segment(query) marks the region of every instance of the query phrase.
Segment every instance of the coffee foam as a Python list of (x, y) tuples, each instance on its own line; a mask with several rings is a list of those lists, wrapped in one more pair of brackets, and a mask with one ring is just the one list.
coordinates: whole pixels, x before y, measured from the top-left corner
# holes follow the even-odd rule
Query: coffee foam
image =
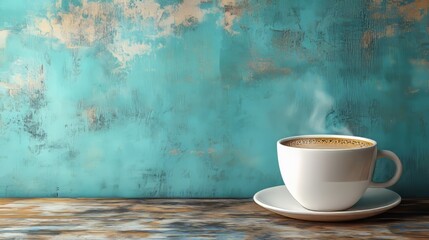
[(343, 138), (300, 138), (296, 139), (284, 141), (280, 144), (287, 146), (301, 148), (327, 149), (341, 149), (360, 148), (364, 148), (373, 146), (375, 144), (362, 140), (351, 139)]

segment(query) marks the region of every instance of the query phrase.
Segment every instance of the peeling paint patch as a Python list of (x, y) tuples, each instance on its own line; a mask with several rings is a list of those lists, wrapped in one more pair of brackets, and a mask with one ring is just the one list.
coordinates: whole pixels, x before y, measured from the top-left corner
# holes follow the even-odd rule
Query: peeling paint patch
[(105, 128), (108, 127), (109, 123), (107, 118), (106, 118), (104, 114), (100, 113), (99, 112), (97, 108), (93, 107), (88, 107), (90, 108), (85, 109), (85, 114), (89, 127), (90, 130), (100, 130)]
[(121, 68), (125, 67), (127, 62), (131, 61), (135, 56), (140, 55), (148, 54), (150, 53), (152, 49), (151, 45), (143, 43), (138, 43), (132, 42), (128, 40), (118, 40), (115, 44), (111, 44), (107, 46), (108, 49), (111, 53), (121, 64)]
[(411, 95), (416, 94), (421, 90), (417, 88), (410, 88), (410, 86), (407, 90), (407, 93)]
[(216, 153), (216, 149), (211, 147), (206, 150), (192, 150), (189, 152), (191, 155), (195, 155), (201, 157), (205, 155), (211, 155)]
[(177, 155), (181, 154), (181, 150), (179, 149), (173, 149), (169, 151), (170, 155)]
[(26, 94), (32, 98), (36, 98), (39, 93), (43, 92), (45, 88), (45, 84), (44, 82), (45, 78), (44, 67), (43, 65), (31, 67), (28, 63), (25, 63), (21, 61), (17, 61), (14, 65), (17, 69), (15, 73), (11, 76), (9, 82), (0, 82), (0, 87), (8, 91), (9, 96), (15, 97), (22, 93)]
[(31, 137), (39, 140), (40, 141), (46, 140), (47, 134), (43, 128), (42, 127), (42, 122), (38, 119), (36, 118), (37, 116), (30, 112), (25, 117), (24, 115), (23, 121), (24, 125), (24, 129)]
[(423, 17), (427, 15), (429, 10), (429, 1), (425, 0), (416, 0), (414, 1), (409, 3), (402, 6), (399, 6), (399, 12), (402, 17), (408, 21), (420, 21), (424, 18)]
[(305, 33), (301, 31), (296, 31), (288, 29), (283, 29), (285, 30), (273, 30), (273, 38), (272, 42), (274, 46), (285, 49), (296, 49), (301, 48), (302, 44), (303, 40), (304, 42)]
[(405, 0), (385, 1), (384, 4), (378, 0), (370, 2), (369, 9), (374, 12), (370, 15), (374, 19), (380, 20), (385, 19), (394, 19), (400, 16), (404, 20), (410, 22), (414, 21), (415, 22), (421, 21), (424, 17), (428, 15), (429, 7), (429, 1), (425, 0), (403, 1)]
[(364, 48), (368, 48), (372, 43), (376, 37), (374, 32), (372, 31), (365, 31), (361, 40), (362, 44), (363, 49)]
[(148, 35), (148, 37), (154, 39), (174, 35), (176, 27), (183, 26), (188, 27), (202, 22), (206, 14), (215, 13), (214, 9), (203, 9), (199, 6), (205, 1), (195, 0), (185, 0), (178, 4), (172, 4), (161, 7), (161, 5), (155, 1), (151, 0), (146, 1), (132, 2), (132, 4), (126, 0), (115, 0), (114, 3), (123, 11), (123, 15), (132, 20), (137, 25), (149, 25), (154, 24), (158, 31), (156, 34)]
[(384, 0), (372, 0), (372, 3), (377, 6), (380, 6)]
[(389, 38), (394, 37), (397, 31), (397, 25), (393, 24), (391, 25), (387, 25), (384, 30), (384, 31), (379, 32), (371, 30), (369, 30), (364, 32), (361, 40), (361, 44), (363, 48), (368, 48), (378, 39), (385, 38)]
[[(69, 11), (67, 12), (50, 13), (44, 18), (35, 19), (35, 27), (29, 31), (35, 34), (54, 38), (65, 44), (69, 48), (74, 48), (88, 46), (92, 45), (95, 41), (108, 42), (114, 33), (115, 28), (118, 24), (117, 20), (113, 18), (114, 16), (114, 8), (112, 4), (108, 3), (88, 2), (87, 0), (83, 0), (81, 5), (76, 6), (68, 2)], [(68, 4), (61, 1), (58, 1), (57, 7), (62, 7), (62, 4)]]
[(413, 65), (425, 67), (429, 68), (429, 61), (425, 59), (411, 59), (410, 61)]
[(253, 71), (264, 74), (265, 73), (275, 73), (288, 74), (292, 71), (288, 68), (284, 67), (277, 67), (275, 66), (273, 61), (269, 60), (262, 60), (258, 61), (253, 61), (249, 63), (249, 65)]
[(384, 36), (389, 37), (393, 37), (395, 35), (396, 31), (397, 31), (395, 26), (393, 25), (389, 25), (387, 26), (386, 26), (384, 34)]
[(169, 21), (174, 20), (174, 26), (182, 25), (185, 26), (191, 26), (197, 23), (202, 21), (206, 11), (202, 10), (199, 6), (201, 1), (197, 0), (186, 0), (181, 4), (177, 5), (174, 10), (172, 10), (170, 15), (171, 20), (166, 20), (166, 22), (171, 22)]
[(216, 152), (216, 149), (214, 148), (208, 148), (207, 152), (208, 154), (212, 154)]
[(97, 120), (96, 108), (94, 107), (93, 107), (86, 109), (85, 112), (87, 119), (90, 125), (95, 124), (95, 123)]
[(286, 67), (282, 67), (276, 66), (274, 62), (272, 60), (268, 59), (258, 59), (256, 60), (250, 61), (248, 64), (251, 71), (250, 76), (246, 78), (248, 79), (246, 80), (257, 80), (261, 78), (274, 77), (287, 75), (291, 73), (291, 69)]
[(233, 29), (234, 23), (243, 13), (246, 8), (248, 8), (248, 1), (246, 0), (222, 0), (220, 1), (220, 5), (224, 10), (224, 15), (222, 20), (217, 23), (220, 25), (228, 32), (231, 34), (236, 34), (240, 33), (234, 30)]
[[(214, 8), (206, 9), (201, 8), (201, 0), (185, 0), (178, 4), (173, 4), (162, 6), (154, 0), (142, 1), (137, 1), (115, 0), (112, 2), (96, 2), (84, 0), (79, 4), (68, 3), (58, 0), (55, 6), (44, 18), (36, 18), (34, 26), (28, 28), (29, 33), (46, 37), (57, 39), (68, 48), (78, 48), (91, 46), (97, 43), (107, 44), (107, 48), (123, 67), (136, 56), (149, 54), (154, 50), (151, 46), (156, 45), (155, 49), (160, 49), (162, 45), (153, 43), (158, 39), (174, 35), (179, 27), (189, 27), (197, 24), (203, 21), (206, 14), (211, 14), (216, 12)], [(131, 39), (126, 35), (131, 31), (140, 31), (141, 36), (140, 40)], [(62, 10), (64, 4), (68, 4), (67, 7), (68, 11)], [(143, 33), (142, 28), (148, 29)]]
[(5, 48), (6, 44), (6, 41), (9, 34), (9, 30), (1, 30), (0, 33), (0, 49), (1, 49)]
[(9, 96), (14, 96), (18, 95), (18, 94), (21, 90), (20, 86), (18, 84), (5, 82), (0, 82), (0, 88), (2, 88), (6, 90), (8, 92)]
[(161, 7), (160, 4), (153, 0), (139, 1), (118, 0), (114, 0), (114, 3), (120, 8), (118, 9), (123, 9), (123, 13), (125, 17), (132, 19), (134, 21), (138, 21), (150, 19), (154, 19), (157, 21), (159, 21), (164, 13), (164, 11)]

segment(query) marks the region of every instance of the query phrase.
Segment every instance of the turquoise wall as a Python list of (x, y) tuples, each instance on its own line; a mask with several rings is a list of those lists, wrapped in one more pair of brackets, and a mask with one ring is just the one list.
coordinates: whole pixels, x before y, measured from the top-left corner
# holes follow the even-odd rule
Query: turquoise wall
[[(382, 1), (329, 0), (323, 1), (239, 0), (145, 0), (93, 0), (18, 0), (0, 2), (0, 197), (35, 197), (39, 196), (66, 197), (250, 197), (258, 190), (283, 183), (277, 165), (275, 141), (279, 138), (296, 134), (325, 133), (351, 134), (373, 138), (378, 141), (381, 148), (394, 150), (404, 162), (403, 178), (392, 188), (404, 197), (429, 196), (429, 24), (429, 2), (424, 0), (406, 1)], [(377, 165), (375, 180), (385, 180), (393, 174), (393, 164), (382, 159)]]

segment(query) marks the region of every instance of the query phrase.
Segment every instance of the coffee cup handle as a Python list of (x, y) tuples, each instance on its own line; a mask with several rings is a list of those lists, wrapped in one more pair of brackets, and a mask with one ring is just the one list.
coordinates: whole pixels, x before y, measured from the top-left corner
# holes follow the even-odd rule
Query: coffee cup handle
[(369, 187), (383, 188), (392, 186), (394, 184), (398, 181), (402, 173), (402, 166), (401, 162), (399, 158), (396, 154), (391, 151), (385, 150), (378, 150), (376, 160), (380, 158), (386, 158), (393, 161), (395, 163), (396, 167), (396, 171), (394, 175), (391, 179), (386, 182), (380, 183), (376, 183), (372, 181), (370, 183)]

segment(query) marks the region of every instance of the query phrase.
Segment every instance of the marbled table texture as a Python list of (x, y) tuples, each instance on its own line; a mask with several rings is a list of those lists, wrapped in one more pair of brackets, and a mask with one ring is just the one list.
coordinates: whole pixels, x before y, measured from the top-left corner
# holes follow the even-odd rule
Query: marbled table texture
[(357, 221), (338, 223), (323, 223), (295, 220), (272, 213), (258, 206), (250, 199), (93, 199), (36, 198), (32, 199), (0, 199), (0, 239), (141, 239), (145, 238), (154, 239), (166, 238), (197, 239), (277, 239), (285, 238), (298, 239), (306, 238), (313, 239), (344, 239), (348, 238), (367, 239), (401, 239), (424, 238), (429, 239), (429, 200), (413, 199), (403, 200), (399, 206), (383, 214), (367, 219)]

